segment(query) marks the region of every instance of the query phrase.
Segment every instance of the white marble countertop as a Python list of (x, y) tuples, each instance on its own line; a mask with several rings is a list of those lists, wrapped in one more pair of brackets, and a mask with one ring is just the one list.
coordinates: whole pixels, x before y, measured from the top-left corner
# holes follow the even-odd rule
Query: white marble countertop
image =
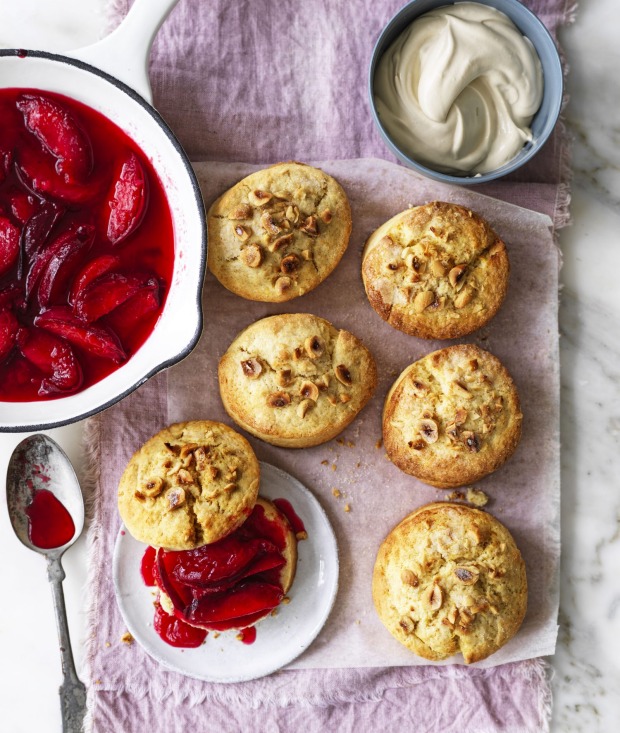
[[(618, 137), (620, 45), (618, 36), (620, 5), (614, 0), (582, 1), (575, 24), (560, 34), (570, 66), (568, 124), (575, 137), (572, 225), (559, 236), (564, 259), (560, 315), (562, 388), (562, 560), (560, 630), (557, 652), (550, 660), (554, 672), (552, 733), (610, 733), (617, 730), (620, 719), (620, 500), (620, 271), (620, 149)], [(58, 695), (60, 664), (51, 598), (43, 559), (22, 547), (12, 533), (2, 490), (0, 513), (1, 592), (5, 599), (0, 608), (0, 730), (10, 733), (55, 733), (61, 729)], [(104, 0), (21, 0), (17, 3), (0, 0), (0, 46), (40, 47), (61, 52), (96, 40), (102, 32)], [(82, 605), (86, 574), (84, 537), (65, 554), (65, 592), (75, 655), (79, 671), (86, 628)], [(50, 433), (68, 452), (79, 472), (82, 458), (79, 445), (81, 427), (79, 423)], [(0, 475), (4, 477), (10, 452), (24, 435), (0, 434)]]

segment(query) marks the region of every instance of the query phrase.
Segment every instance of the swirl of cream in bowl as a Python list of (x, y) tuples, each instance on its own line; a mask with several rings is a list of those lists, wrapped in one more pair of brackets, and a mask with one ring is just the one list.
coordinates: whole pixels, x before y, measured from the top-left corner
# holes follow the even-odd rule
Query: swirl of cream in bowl
[(390, 46), (379, 61), (374, 79), (374, 93), (377, 112), (385, 128), (393, 140), (406, 154), (423, 164), (442, 172), (476, 175), (495, 170), (511, 160), (532, 137), (529, 126), (542, 101), (543, 81), (541, 63), (533, 46), (506, 15), (489, 6), (470, 2), (436, 8), (417, 18)]

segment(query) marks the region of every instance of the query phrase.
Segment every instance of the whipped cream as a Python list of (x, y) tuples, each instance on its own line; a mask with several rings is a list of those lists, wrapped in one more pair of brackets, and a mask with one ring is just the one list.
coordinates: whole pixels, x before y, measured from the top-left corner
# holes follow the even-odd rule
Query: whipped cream
[(541, 63), (533, 46), (506, 15), (493, 8), (478, 3), (464, 2), (435, 9), (419, 17), (394, 41), (381, 58), (374, 77), (374, 93), (377, 112), (390, 137), (411, 158), (438, 171), (461, 174), (479, 174), (495, 170), (512, 159), (532, 136), (529, 125), (542, 100), (543, 80)]

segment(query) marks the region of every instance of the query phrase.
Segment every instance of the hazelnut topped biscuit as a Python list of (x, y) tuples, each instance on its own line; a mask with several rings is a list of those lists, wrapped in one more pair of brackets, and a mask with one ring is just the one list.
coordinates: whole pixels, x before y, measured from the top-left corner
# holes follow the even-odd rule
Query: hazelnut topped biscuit
[(523, 621), (527, 605), (527, 582), (524, 562), (511, 534), (500, 522), (486, 512), (462, 505), (438, 502), (423, 506), (409, 515), (392, 530), (380, 547), (374, 568), (372, 588), (373, 600), (381, 621), (396, 639), (416, 654), (429, 660), (442, 660), (461, 652), (467, 664), (482, 660), (495, 652), (514, 636)]
[(351, 229), (351, 211), (345, 192), (335, 179), (318, 169), (295, 161), (272, 166), (249, 175), (226, 192), (213, 203), (207, 215), (209, 245), (208, 250), (208, 266), (217, 279), (230, 291), (250, 300), (273, 302), (283, 302), (302, 295), (316, 287), (333, 271), (347, 248)]
[(336, 328), (327, 321), (310, 314), (283, 314), (262, 319), (251, 325), (238, 335), (222, 358), (219, 367), (220, 394), (227, 412), (244, 429), (267, 442), (284, 447), (305, 447), (319, 444), (331, 439), (349, 425), (371, 397), (377, 382), (376, 364), (367, 348), (351, 333)]
[(362, 275), (369, 302), (377, 313), (392, 326), (408, 334), (422, 338), (437, 339), (456, 338), (480, 328), (496, 314), (506, 294), (508, 282), (509, 262), (505, 245), (484, 219), (477, 214), (459, 205), (441, 202), (434, 202), (407, 210), (395, 216), (376, 230), (367, 240), (362, 261)]
[(174, 550), (188, 550), (219, 540), (241, 525), (253, 510), (258, 494), (260, 469), (257, 458), (247, 440), (231, 428), (221, 423), (209, 421), (194, 421), (172, 425), (161, 431), (145, 443), (130, 460), (120, 480), (118, 495), (119, 512), (125, 525), (134, 538), (149, 545)]
[(383, 415), (383, 438), (387, 455), (400, 469), (437, 488), (453, 488), (474, 482), (495, 470), (512, 455), (520, 439), (522, 418), (517, 390), (508, 372), (496, 357), (474, 345), (462, 344), (436, 351), (413, 363), (399, 376), (386, 397)]

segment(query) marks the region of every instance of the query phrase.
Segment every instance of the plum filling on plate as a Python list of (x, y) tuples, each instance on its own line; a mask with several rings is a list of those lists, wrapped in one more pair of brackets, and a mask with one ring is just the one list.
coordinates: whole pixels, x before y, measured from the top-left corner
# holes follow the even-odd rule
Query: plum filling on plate
[(160, 637), (169, 644), (180, 647), (196, 647), (203, 643), (209, 631), (221, 632), (232, 629), (240, 630), (239, 639), (250, 644), (255, 638), (254, 625), (277, 609), (294, 581), (297, 559), (297, 537), (286, 514), (272, 502), (259, 498), (251, 514), (243, 525), (231, 534), (216, 542), (193, 550), (175, 551), (149, 547), (143, 557), (141, 571), (145, 584), (158, 588), (159, 596), (155, 608), (154, 628)]

